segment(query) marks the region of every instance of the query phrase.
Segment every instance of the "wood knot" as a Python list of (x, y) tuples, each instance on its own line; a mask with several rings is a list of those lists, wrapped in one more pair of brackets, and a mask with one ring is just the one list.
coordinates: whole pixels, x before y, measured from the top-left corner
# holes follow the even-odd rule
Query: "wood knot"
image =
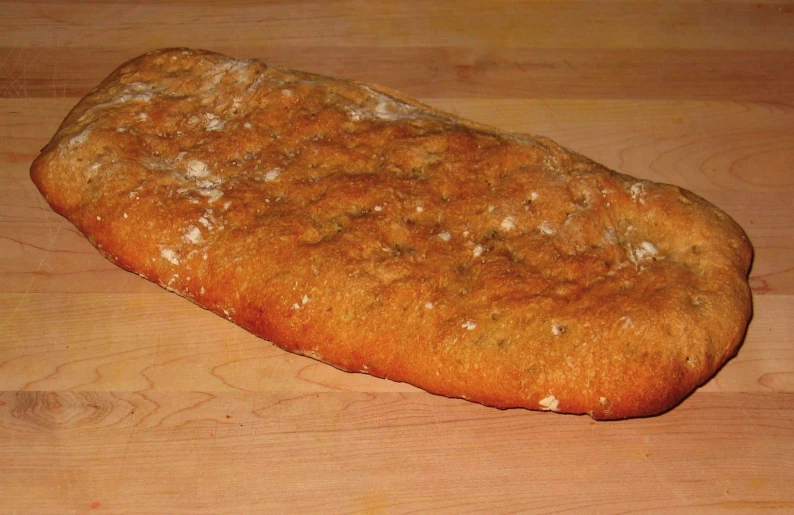
[(113, 411), (113, 405), (111, 400), (96, 392), (26, 392), (17, 392), (16, 399), (16, 405), (12, 409), (12, 415), (18, 420), (47, 431), (57, 431), (70, 430), (97, 425)]

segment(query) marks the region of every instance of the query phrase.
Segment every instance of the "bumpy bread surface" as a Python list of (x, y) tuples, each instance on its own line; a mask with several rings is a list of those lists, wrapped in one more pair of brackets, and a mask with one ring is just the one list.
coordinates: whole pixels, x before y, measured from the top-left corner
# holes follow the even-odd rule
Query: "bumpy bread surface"
[(752, 309), (747, 277), (752, 251), (744, 231), (723, 212), (687, 190), (617, 174), (542, 137), (506, 133), (447, 114), (380, 87), (277, 68), (203, 51), (168, 49), (148, 53), (121, 66), (75, 107), (30, 169), (33, 180), (55, 210), (73, 222), (107, 258), (287, 349), (347, 370), (410, 383), (434, 393), (503, 408), (520, 407), (590, 415), (598, 420), (650, 415), (668, 410), (710, 377), (739, 347)]

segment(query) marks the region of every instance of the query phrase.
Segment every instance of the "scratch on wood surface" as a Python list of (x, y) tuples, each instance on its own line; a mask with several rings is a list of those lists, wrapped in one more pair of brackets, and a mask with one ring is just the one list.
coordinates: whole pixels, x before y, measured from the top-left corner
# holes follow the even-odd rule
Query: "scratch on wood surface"
[[(12, 98), (21, 99), (25, 107), (29, 109), (35, 109), (37, 116), (48, 125), (55, 123), (56, 128), (60, 121), (55, 119), (48, 119), (42, 104), (33, 102), (28, 87), (30, 69), (34, 69), (42, 53), (41, 49), (30, 46), (28, 42), (21, 44), (14, 42), (11, 48), (6, 51), (5, 56), (0, 63), (0, 98)], [(63, 97), (59, 97), (55, 92), (52, 98), (56, 102), (60, 99), (66, 97), (66, 77), (63, 77)], [(57, 58), (52, 61), (54, 65), (61, 61)], [(56, 40), (54, 48), (57, 52), (58, 46)]]
[(751, 414), (748, 413), (746, 408), (743, 405), (741, 408), (741, 412), (745, 420), (751, 424), (756, 432), (756, 433), (760, 433), (761, 431), (759, 427), (756, 423), (755, 421), (755, 417)]
[(686, 494), (681, 492), (678, 483), (669, 481), (668, 478), (662, 478), (662, 474), (654, 459), (650, 459), (649, 463), (654, 473), (654, 478), (659, 482), (661, 490), (664, 491), (671, 492), (680, 503), (679, 506), (686, 506), (690, 504), (688, 501)]
[[(156, 374), (157, 370), (160, 365), (160, 357), (162, 346), (161, 334), (158, 334), (157, 339), (157, 348), (153, 363), (150, 367), (152, 371), (151, 375), (157, 378)], [(155, 389), (156, 384), (154, 379), (148, 376), (145, 376), (150, 383), (151, 389)]]
[(784, 423), (786, 428), (789, 429), (791, 425), (784, 412), (780, 408), (777, 404), (774, 399), (775, 395), (767, 395), (766, 397), (772, 405), (774, 409), (780, 420)]
[[(15, 42), (7, 52), (0, 64), (0, 83), (3, 87), (0, 91), (0, 97), (19, 98), (29, 99), (25, 86), (25, 82), (24, 77), (26, 73), (26, 66), (21, 70), (22, 79), (18, 78), (16, 73), (25, 50)], [(12, 63), (11, 55), (17, 54)]]
[(118, 471), (117, 484), (121, 484), (125, 470), (129, 464), (130, 450), (135, 433), (134, 423), (130, 422), (129, 430), (126, 437), (124, 450), (122, 456), (122, 463), (117, 468)]
[(39, 262), (36, 268), (30, 274), (30, 279), (19, 300), (5, 317), (0, 324), (0, 329), (4, 330), (7, 328), (10, 321), (27, 298), (27, 296), (38, 274), (39, 273), (52, 252), (53, 245), (64, 225), (64, 219), (60, 218), (54, 234), (52, 234), (52, 226), (48, 222), (48, 229), (51, 235), (49, 242), (44, 251), (44, 255)]

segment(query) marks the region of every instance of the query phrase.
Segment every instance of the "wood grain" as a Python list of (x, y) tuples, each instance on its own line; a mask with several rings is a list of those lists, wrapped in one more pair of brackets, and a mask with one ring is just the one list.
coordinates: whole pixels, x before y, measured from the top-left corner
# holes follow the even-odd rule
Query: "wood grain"
[[(488, 513), (794, 511), (794, 237), (794, 4), (787, 1), (680, 1), (412, 2), (317, 1), (233, 2), (136, 1), (0, 1), (0, 295), (0, 513), (153, 513), (282, 512), (331, 513), (484, 512)], [(646, 419), (599, 424), (582, 417), (493, 409), (433, 396), (407, 385), (340, 371), (286, 352), (106, 261), (68, 222), (53, 213), (28, 179), (28, 166), (78, 99), (125, 59), (162, 46), (190, 46), (267, 60), (270, 64), (371, 81), (399, 89), (437, 107), (504, 129), (545, 135), (620, 172), (686, 187), (722, 207), (746, 229), (756, 250), (751, 279), (755, 314), (740, 352), (714, 378), (668, 414)]]
[(642, 420), (600, 425), (579, 417), (557, 417), (554, 423), (516, 411), (503, 412), (419, 393), (294, 393), (288, 396), (263, 393), (87, 392), (17, 392), (0, 396), (6, 443), (0, 450), (7, 473), (39, 476), (38, 482), (4, 487), (0, 500), (26, 510), (87, 510), (93, 505), (112, 511), (191, 513), (209, 513), (221, 505), (225, 510), (311, 513), (410, 512), (424, 509), (485, 512), (652, 511), (683, 507), (707, 510), (722, 508), (792, 508), (786, 487), (793, 448), (790, 439), (794, 400), (789, 396), (742, 395), (709, 394), (689, 401), (652, 425)]
[[(709, 99), (791, 103), (794, 98), (794, 76), (789, 72), (794, 66), (794, 50), (745, 50), (603, 49), (452, 47), (308, 47), (256, 45), (240, 47), (223, 42), (212, 46), (212, 50), (245, 58), (260, 58), (274, 66), (282, 66), (390, 86), (414, 97), (495, 98), (564, 98)], [(44, 98), (57, 95), (80, 98), (121, 63), (145, 51), (164, 46), (206, 46), (204, 38), (188, 37), (177, 41), (128, 48), (76, 48), (0, 47), (0, 61), (4, 61), (10, 77), (0, 82), (0, 97), (28, 96)]]

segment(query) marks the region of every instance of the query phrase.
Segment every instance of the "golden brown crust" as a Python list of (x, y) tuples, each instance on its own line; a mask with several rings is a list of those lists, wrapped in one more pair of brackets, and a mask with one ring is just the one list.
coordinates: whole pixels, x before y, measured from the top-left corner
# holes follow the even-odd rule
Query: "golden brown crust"
[(431, 392), (497, 406), (584, 413), (602, 419), (652, 415), (669, 409), (706, 380), (735, 352), (743, 337), (752, 306), (746, 278), (752, 250), (742, 229), (720, 210), (688, 191), (617, 174), (544, 138), (506, 133), (446, 114), (383, 88), (267, 66), (203, 51), (170, 49), (149, 53), (124, 64), (76, 106), (31, 168), (31, 177), (55, 210), (71, 220), (109, 259), (229, 319), (289, 351), (311, 356), (340, 368), (411, 383)]

